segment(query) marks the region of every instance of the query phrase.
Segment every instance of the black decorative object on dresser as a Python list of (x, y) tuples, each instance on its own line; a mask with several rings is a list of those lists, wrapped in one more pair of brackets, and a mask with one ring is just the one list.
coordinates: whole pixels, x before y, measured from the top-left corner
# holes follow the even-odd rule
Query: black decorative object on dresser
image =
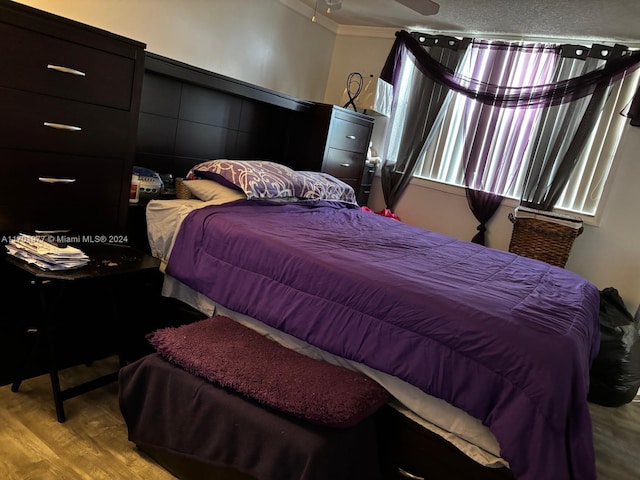
[(50, 233), (68, 235), (98, 234), (109, 235), (124, 233), (137, 126), (144, 62), (144, 44), (86, 25), (13, 2), (1, 1), (0, 6), (0, 60), (3, 66), (0, 78), (0, 158), (3, 170), (4, 183), (0, 197), (0, 233), (4, 235)]

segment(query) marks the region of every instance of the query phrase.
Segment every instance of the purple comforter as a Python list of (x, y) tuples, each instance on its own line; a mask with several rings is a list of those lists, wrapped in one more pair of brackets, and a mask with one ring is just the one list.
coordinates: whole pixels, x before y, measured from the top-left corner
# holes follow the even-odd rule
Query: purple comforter
[(248, 315), (332, 353), (392, 374), (473, 415), (490, 428), (500, 443), (502, 454), (519, 480), (596, 479), (591, 422), (587, 404), (590, 364), (599, 347), (599, 292), (595, 286), (571, 272), (539, 262), (420, 229), (378, 215), (333, 203), (293, 204), (241, 201), (230, 204), (203, 208), (188, 214), (176, 239), (166, 272), (229, 309)]

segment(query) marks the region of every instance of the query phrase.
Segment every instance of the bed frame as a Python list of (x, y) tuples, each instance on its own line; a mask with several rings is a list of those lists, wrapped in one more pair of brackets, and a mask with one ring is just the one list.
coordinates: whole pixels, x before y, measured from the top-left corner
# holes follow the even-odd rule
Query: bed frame
[(206, 160), (221, 158), (270, 160), (298, 169), (319, 170), (321, 165), (309, 164), (302, 155), (312, 133), (312, 115), (315, 104), (185, 64), (147, 51), (136, 149), (136, 165), (152, 169), (161, 174), (168, 173), (181, 178), (193, 165)]
[[(439, 480), (465, 479), (482, 480), (514, 480), (513, 474), (506, 468), (495, 469), (482, 466), (460, 453), (457, 449), (437, 435), (412, 422), (390, 407), (383, 407), (383, 409), (373, 416), (379, 432), (380, 461), (383, 480), (398, 480), (410, 478), (419, 479), (424, 477), (411, 477), (399, 471), (396, 460), (398, 454), (411, 458), (410, 462), (416, 466), (413, 471), (428, 471), (430, 476), (425, 478)], [(259, 480), (232, 469), (216, 466), (185, 456), (173, 454), (161, 448), (146, 445), (137, 447), (139, 449), (181, 480), (199, 480), (207, 478), (222, 480)], [(428, 456), (424, 452), (434, 452)], [(402, 432), (400, 437), (396, 436), (398, 432)]]
[[(383, 480), (419, 479), (440, 480), (470, 479), (477, 480), (514, 480), (512, 473), (506, 468), (493, 468), (485, 467), (468, 458), (455, 447), (434, 433), (411, 421), (390, 407), (384, 407), (372, 417), (377, 427), (381, 472)], [(223, 480), (259, 480), (230, 468), (223, 468), (183, 455), (174, 454), (161, 448), (147, 445), (138, 445), (139, 449), (181, 480), (199, 480), (207, 478)], [(430, 472), (428, 477), (417, 476), (410, 472)], [(403, 468), (398, 467), (398, 457), (401, 457)], [(425, 452), (433, 452), (426, 456)]]
[[(319, 170), (321, 165), (304, 164), (305, 150), (312, 128), (312, 114), (314, 103), (298, 99), (147, 52), (137, 141), (136, 164), (176, 178), (183, 176), (193, 165), (212, 158), (263, 159), (282, 163), (294, 169)], [(515, 478), (507, 468), (487, 468), (473, 461), (448, 442), (389, 407), (385, 407), (374, 416), (379, 431), (381, 458), (385, 479), (420, 478), (401, 473), (398, 468), (399, 462), (427, 475), (430, 480), (461, 478), (472, 478), (476, 480), (509, 480)], [(209, 478), (244, 480), (250, 478), (230, 469), (223, 469), (186, 457), (179, 457), (151, 446), (137, 446), (182, 480)]]

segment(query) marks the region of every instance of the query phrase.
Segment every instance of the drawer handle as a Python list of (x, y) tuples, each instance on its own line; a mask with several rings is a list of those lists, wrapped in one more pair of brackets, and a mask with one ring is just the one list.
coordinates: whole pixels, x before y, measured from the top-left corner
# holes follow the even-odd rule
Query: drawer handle
[(81, 131), (82, 129), (81, 127), (70, 125), (57, 123), (49, 122), (44, 122), (44, 126), (60, 130), (71, 131)]
[(48, 64), (47, 67), (49, 69), (60, 72), (74, 75), (83, 77), (86, 76), (85, 72), (67, 67), (58, 65), (50, 64)]
[(425, 477), (414, 475), (399, 467), (397, 467), (398, 473), (402, 476), (406, 478), (408, 478), (412, 480), (425, 480)]
[(72, 230), (69, 229), (65, 229), (47, 230), (41, 230), (35, 229), (35, 233), (39, 235), (50, 235), (68, 233)]
[(349, 163), (343, 163), (339, 165), (342, 167), (343, 167), (347, 168), (351, 166), (351, 164)]
[(67, 178), (45, 177), (38, 177), (38, 181), (42, 183), (55, 184), (68, 184), (75, 183), (77, 179), (73, 178)]
[(346, 138), (350, 140), (356, 140), (356, 136), (354, 135), (347, 135)]

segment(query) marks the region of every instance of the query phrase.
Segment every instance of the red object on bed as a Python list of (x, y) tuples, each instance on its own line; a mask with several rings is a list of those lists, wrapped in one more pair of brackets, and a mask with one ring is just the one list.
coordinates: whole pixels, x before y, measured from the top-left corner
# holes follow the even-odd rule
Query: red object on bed
[(362, 211), (374, 213), (382, 216), (392, 218), (396, 220), (400, 221), (400, 219), (397, 214), (394, 213), (390, 210), (386, 208), (377, 212), (374, 211), (368, 207), (364, 206), (363, 206), (361, 207), (360, 207)]

